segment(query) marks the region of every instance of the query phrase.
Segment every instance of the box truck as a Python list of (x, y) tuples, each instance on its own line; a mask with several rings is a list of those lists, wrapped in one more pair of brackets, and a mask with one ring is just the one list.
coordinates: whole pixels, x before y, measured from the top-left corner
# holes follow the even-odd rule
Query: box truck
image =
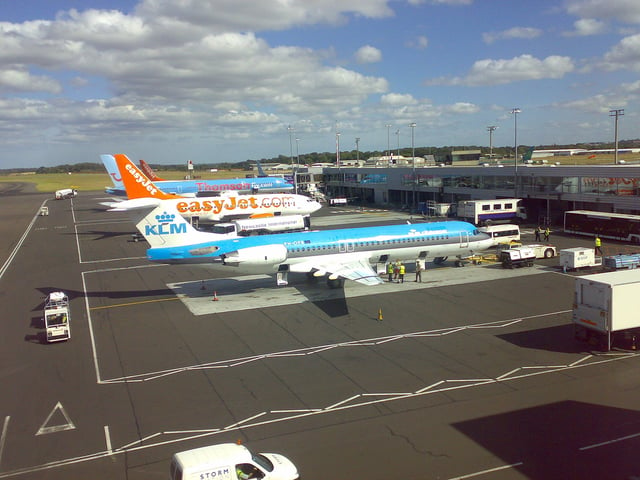
[(525, 207), (517, 206), (521, 199), (510, 198), (512, 199), (474, 200), (459, 201), (457, 207), (457, 215), (459, 218), (470, 222), (477, 226), (488, 225), (493, 223), (506, 222), (515, 223), (526, 220), (527, 216)]
[(640, 315), (638, 315), (638, 298), (640, 298), (640, 270), (634, 269), (588, 275), (580, 277), (576, 277), (572, 317), (576, 339), (588, 342), (593, 346), (609, 350), (614, 346), (636, 350), (638, 346), (635, 335), (640, 335)]

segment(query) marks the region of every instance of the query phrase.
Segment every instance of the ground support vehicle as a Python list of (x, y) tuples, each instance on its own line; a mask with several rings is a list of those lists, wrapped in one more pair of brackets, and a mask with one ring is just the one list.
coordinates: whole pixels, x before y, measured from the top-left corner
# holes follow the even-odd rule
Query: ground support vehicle
[(596, 256), (594, 249), (579, 247), (574, 248), (562, 249), (559, 253), (559, 264), (564, 272), (571, 270), (577, 270), (580, 268), (587, 268), (602, 265), (602, 256)]
[(308, 230), (310, 227), (310, 217), (301, 215), (287, 215), (252, 219), (240, 219), (230, 222), (214, 224), (211, 228), (211, 232), (228, 236), (245, 236)]
[(569, 233), (590, 236), (625, 241), (637, 244), (640, 243), (640, 216), (625, 214), (578, 210), (573, 211), (566, 211), (564, 217), (564, 229), (565, 233)]
[(44, 324), (46, 332), (46, 339), (48, 343), (67, 340), (71, 337), (70, 322), (70, 316), (69, 301), (67, 295), (63, 292), (53, 292), (46, 298), (44, 309)]
[(170, 466), (170, 480), (201, 480), (205, 479), (226, 480), (251, 479), (274, 480), (297, 480), (299, 477), (297, 469), (291, 461), (280, 454), (268, 453), (254, 454), (243, 445), (229, 443), (202, 447), (177, 453), (173, 455)]
[(536, 259), (552, 258), (557, 256), (557, 249), (554, 245), (546, 244), (529, 244), (525, 245), (519, 244), (512, 244), (510, 245), (498, 245), (497, 249), (498, 253), (505, 250), (516, 247), (520, 248), (521, 247), (529, 248), (533, 250), (535, 254)]
[(572, 317), (575, 338), (608, 351), (614, 346), (634, 350), (638, 348), (640, 340), (640, 317), (638, 313), (638, 298), (640, 294), (640, 269), (619, 271), (603, 273), (576, 277)]
[(604, 257), (603, 262), (605, 268), (614, 270), (627, 268), (628, 269), (634, 269), (640, 266), (640, 254), (618, 254)]
[(72, 198), (77, 196), (77, 191), (76, 189), (68, 188), (69, 189), (65, 189), (57, 190), (55, 193), (55, 199), (58, 200)]
[(39, 215), (42, 216), (48, 216), (49, 214), (49, 210), (47, 206), (42, 206), (41, 208), (40, 206)]
[(470, 222), (478, 226), (501, 222), (517, 222), (526, 220), (527, 216), (525, 208), (517, 205), (522, 200), (513, 198), (511, 199), (479, 200), (468, 200), (458, 202), (457, 209), (457, 217)]
[(533, 267), (533, 261), (537, 256), (532, 248), (524, 247), (517, 247), (500, 251), (499, 259), (503, 268), (511, 268), (525, 266)]

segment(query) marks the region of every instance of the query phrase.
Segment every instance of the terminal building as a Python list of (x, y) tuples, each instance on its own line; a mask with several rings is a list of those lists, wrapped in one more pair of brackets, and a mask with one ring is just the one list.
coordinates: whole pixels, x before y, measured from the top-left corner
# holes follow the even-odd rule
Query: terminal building
[(591, 166), (569, 165), (538, 165), (534, 164), (458, 166), (441, 165), (429, 166), (358, 167), (324, 168), (322, 178), (327, 197), (345, 197), (358, 204), (406, 208), (416, 211), (425, 203), (456, 203), (462, 200), (476, 200), (500, 198), (521, 198), (528, 213), (530, 222), (561, 224), (564, 212), (568, 210), (591, 210), (605, 212), (640, 214), (640, 165), (597, 165)]

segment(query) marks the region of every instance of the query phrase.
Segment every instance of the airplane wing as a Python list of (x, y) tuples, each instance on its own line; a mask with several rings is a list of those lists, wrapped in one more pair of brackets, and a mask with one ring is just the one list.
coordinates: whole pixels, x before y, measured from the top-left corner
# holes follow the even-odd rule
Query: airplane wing
[(373, 269), (370, 264), (367, 256), (355, 255), (340, 255), (339, 259), (331, 260), (312, 259), (298, 264), (291, 265), (291, 272), (309, 272), (316, 271), (330, 274), (335, 277), (339, 276), (366, 285), (375, 285), (385, 283)]

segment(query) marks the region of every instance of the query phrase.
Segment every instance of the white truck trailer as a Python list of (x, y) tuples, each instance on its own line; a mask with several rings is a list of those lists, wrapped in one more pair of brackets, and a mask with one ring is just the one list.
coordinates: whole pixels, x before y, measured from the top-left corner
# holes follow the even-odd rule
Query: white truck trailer
[(44, 309), (44, 322), (46, 333), (46, 340), (48, 343), (67, 340), (71, 337), (69, 300), (67, 295), (63, 292), (53, 292), (46, 298)]
[(525, 207), (517, 205), (522, 199), (511, 198), (509, 199), (473, 200), (459, 201), (457, 207), (457, 217), (470, 222), (477, 226), (506, 222), (515, 223), (526, 220), (527, 216)]
[(576, 277), (573, 307), (572, 320), (576, 339), (586, 341), (595, 346), (609, 350), (614, 346), (628, 348), (634, 350), (638, 348), (636, 334), (640, 340), (640, 315), (638, 315), (638, 299), (640, 295), (640, 270), (634, 269), (596, 274)]
[(310, 229), (310, 217), (301, 215), (287, 215), (280, 216), (250, 219), (240, 219), (229, 222), (214, 224), (210, 230), (214, 233), (230, 236), (244, 236), (277, 233), (281, 233), (306, 230)]

